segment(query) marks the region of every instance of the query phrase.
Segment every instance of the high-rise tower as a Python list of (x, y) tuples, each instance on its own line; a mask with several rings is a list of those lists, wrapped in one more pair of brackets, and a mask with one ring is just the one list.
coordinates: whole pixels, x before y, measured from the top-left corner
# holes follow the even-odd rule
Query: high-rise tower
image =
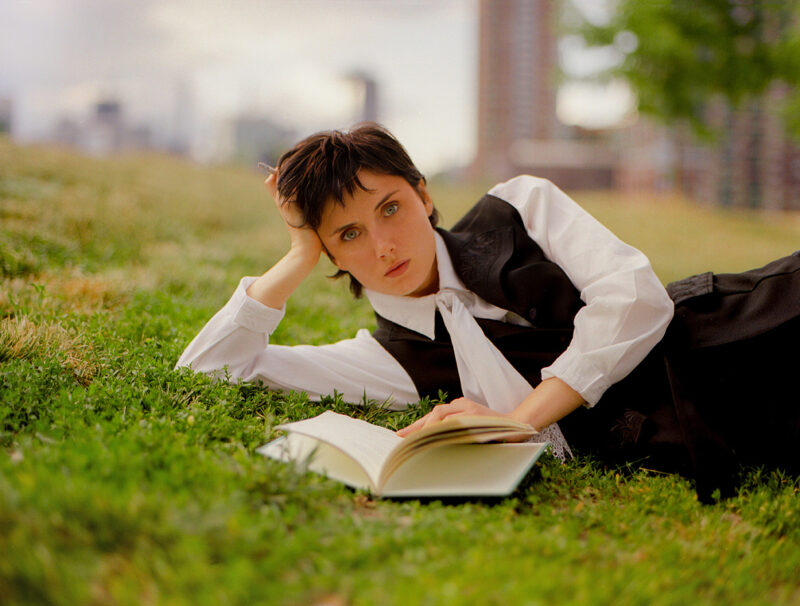
[(549, 178), (565, 187), (609, 187), (613, 180), (615, 158), (604, 141), (587, 138), (559, 121), (556, 114), (559, 63), (558, 58), (558, 38), (559, 6), (557, 0), (480, 0), (478, 124), (478, 143), (472, 173), (502, 180), (522, 172)]
[(544, 140), (557, 138), (560, 126), (556, 116), (556, 72), (558, 63), (556, 26), (557, 12), (554, 0), (480, 0), (478, 129), (477, 168), (484, 172), (498, 174), (506, 172), (515, 143), (522, 140)]

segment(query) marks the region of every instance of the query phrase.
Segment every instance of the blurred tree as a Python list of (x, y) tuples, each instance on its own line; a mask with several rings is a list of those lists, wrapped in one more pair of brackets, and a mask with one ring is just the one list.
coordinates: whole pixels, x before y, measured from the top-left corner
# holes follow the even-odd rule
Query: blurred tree
[(720, 96), (736, 106), (746, 99), (758, 96), (774, 83), (783, 82), (789, 89), (784, 110), (788, 131), (800, 139), (800, 0), (618, 0), (613, 3), (609, 21), (600, 24), (583, 21), (578, 30), (590, 47), (607, 46), (619, 51), (620, 62), (603, 75), (624, 77), (637, 93), (639, 111), (670, 121), (686, 119), (699, 135), (712, 135), (704, 120), (705, 102)]

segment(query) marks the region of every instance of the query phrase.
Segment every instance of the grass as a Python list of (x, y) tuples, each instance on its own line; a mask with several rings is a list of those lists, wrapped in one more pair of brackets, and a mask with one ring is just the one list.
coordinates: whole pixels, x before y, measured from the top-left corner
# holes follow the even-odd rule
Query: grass
[[(710, 506), (699, 505), (687, 480), (644, 470), (607, 469), (583, 457), (562, 465), (550, 460), (541, 461), (513, 497), (499, 500), (376, 501), (317, 476), (305, 475), (253, 453), (272, 436), (277, 422), (306, 417), (330, 408), (395, 428), (427, 410), (426, 402), (402, 414), (347, 403), (335, 396), (312, 404), (301, 394), (275, 394), (253, 385), (220, 383), (172, 367), (184, 346), (232, 291), (240, 275), (261, 273), (288, 244), (253, 172), (232, 168), (202, 168), (164, 157), (83, 158), (52, 148), (18, 147), (0, 139), (0, 601), (4, 604), (553, 604), (671, 604), (700, 603), (791, 604), (800, 602), (800, 505), (798, 481), (775, 472), (748, 470), (738, 497)], [(800, 239), (799, 217), (712, 211), (675, 198), (647, 199), (578, 192), (575, 197), (620, 235), (646, 251), (664, 281), (702, 270), (739, 271), (791, 252)], [(330, 283), (321, 267), (294, 297), (277, 341), (320, 343), (347, 336), (372, 322), (367, 306), (349, 301), (344, 283)], [(483, 188), (431, 184), (446, 225), (451, 224)]]

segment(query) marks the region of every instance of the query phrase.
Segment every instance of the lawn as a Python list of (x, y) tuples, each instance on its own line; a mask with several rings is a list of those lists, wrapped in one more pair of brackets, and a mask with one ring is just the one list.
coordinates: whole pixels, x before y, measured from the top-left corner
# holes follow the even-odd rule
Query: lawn
[[(688, 480), (645, 470), (607, 469), (582, 456), (562, 465), (546, 456), (511, 497), (499, 500), (434, 501), (378, 501), (320, 477), (299, 473), (254, 453), (254, 449), (275, 436), (274, 425), (332, 409), (396, 428), (428, 410), (428, 401), (402, 414), (344, 402), (336, 396), (312, 404), (301, 394), (275, 394), (253, 385), (218, 383), (173, 367), (184, 346), (232, 292), (240, 276), (262, 273), (289, 243), (253, 170), (199, 167), (170, 157), (86, 158), (51, 148), (19, 147), (0, 139), (0, 603), (5, 604), (490, 604), (797, 604), (800, 600), (800, 483), (773, 471), (745, 470), (739, 496), (707, 507), (698, 503)], [(800, 216), (721, 212), (671, 197), (574, 192), (576, 199), (628, 241), (646, 251), (664, 282), (695, 272), (744, 270), (793, 251), (800, 242)], [(293, 297), (275, 341), (321, 343), (348, 336), (373, 322), (367, 305), (350, 301), (345, 283), (328, 281), (329, 268), (319, 268)], [(432, 192), (448, 226), (481, 194), (483, 187), (431, 183)]]

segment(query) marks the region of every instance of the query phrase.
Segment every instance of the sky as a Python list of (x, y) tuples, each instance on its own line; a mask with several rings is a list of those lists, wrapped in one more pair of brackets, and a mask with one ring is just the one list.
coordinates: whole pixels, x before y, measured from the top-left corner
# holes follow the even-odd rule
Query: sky
[[(86, 118), (93, 103), (106, 96), (121, 99), (128, 122), (148, 124), (162, 140), (185, 131), (198, 158), (212, 158), (222, 122), (240, 113), (263, 115), (303, 136), (321, 129), (347, 127), (359, 118), (360, 90), (347, 76), (355, 71), (367, 73), (378, 82), (380, 119), (400, 138), (423, 171), (431, 172), (470, 161), (476, 150), (478, 0), (135, 0), (4, 0), (0, 24), (0, 97), (11, 97), (14, 104), (13, 136), (24, 141), (45, 137), (59, 117)], [(605, 120), (618, 109), (626, 91), (608, 92), (603, 98), (574, 84), (565, 87), (558, 106), (566, 121)], [(580, 52), (578, 44), (566, 40), (561, 50), (568, 58)], [(584, 56), (571, 65), (595, 65)], [(595, 0), (581, 0), (591, 8)]]

